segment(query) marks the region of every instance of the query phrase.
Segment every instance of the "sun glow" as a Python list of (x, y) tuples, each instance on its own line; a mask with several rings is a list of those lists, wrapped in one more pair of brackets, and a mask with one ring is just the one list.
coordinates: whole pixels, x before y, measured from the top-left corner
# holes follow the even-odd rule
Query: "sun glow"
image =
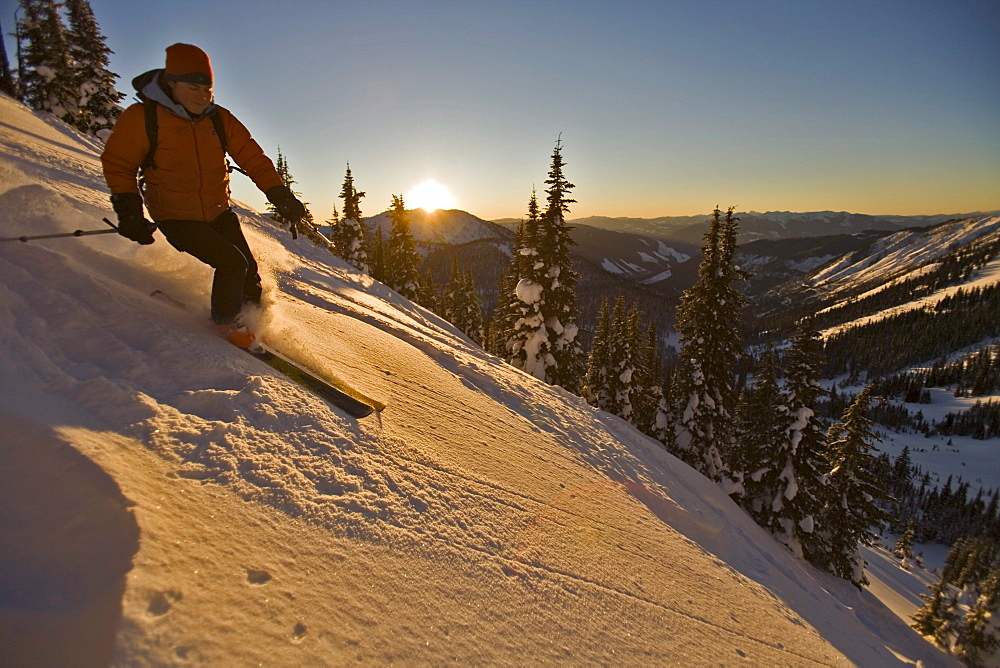
[(406, 206), (414, 208), (422, 208), (428, 212), (433, 212), (439, 209), (449, 209), (455, 207), (455, 200), (447, 188), (430, 178), (413, 187), (405, 197)]

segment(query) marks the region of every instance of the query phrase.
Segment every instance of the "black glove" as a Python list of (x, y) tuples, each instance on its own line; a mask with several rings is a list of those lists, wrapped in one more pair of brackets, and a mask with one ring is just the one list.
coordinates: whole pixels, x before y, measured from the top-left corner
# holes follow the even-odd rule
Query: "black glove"
[(143, 204), (141, 196), (135, 193), (116, 193), (111, 196), (111, 201), (118, 220), (118, 231), (121, 235), (142, 245), (152, 244), (154, 240), (152, 233), (156, 228), (155, 224), (145, 218), (143, 212)]
[(269, 188), (265, 194), (267, 198), (274, 206), (279, 216), (286, 221), (291, 223), (293, 226), (301, 220), (306, 217), (307, 213), (304, 205), (298, 200), (287, 186), (282, 185)]

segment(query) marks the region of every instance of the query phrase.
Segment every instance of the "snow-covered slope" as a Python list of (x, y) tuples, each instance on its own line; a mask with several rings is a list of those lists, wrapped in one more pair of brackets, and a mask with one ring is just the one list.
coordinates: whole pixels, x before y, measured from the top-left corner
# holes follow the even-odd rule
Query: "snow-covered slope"
[[(162, 240), (143, 248), (113, 235), (0, 245), (0, 653), (0, 664), (33, 646), (53, 664), (83, 656), (125, 665), (245, 665), (609, 663), (624, 664), (886, 665), (919, 661), (938, 666), (948, 661), (876, 600), (797, 561), (710, 483), (621, 421), (497, 362), (440, 320), (301, 239), (294, 241), (250, 211), (239, 210), (264, 271), (266, 303), (258, 330), (281, 349), (389, 404), (379, 418), (352, 420), (214, 336), (207, 322), (209, 271)], [(98, 228), (109, 213), (94, 147), (0, 96), (0, 237)], [(167, 292), (185, 308), (148, 296), (155, 288)]]
[(688, 261), (698, 253), (697, 247), (679, 243), (668, 244), (665, 240), (604, 229), (586, 225), (573, 225), (571, 232), (574, 243), (574, 252), (611, 273), (644, 285), (656, 285), (670, 278), (678, 266)]
[(810, 283), (831, 293), (853, 286), (904, 278), (909, 268), (923, 266), (954, 249), (976, 240), (995, 238), (1000, 234), (1000, 216), (981, 216), (938, 225), (929, 230), (906, 230), (888, 236), (876, 243), (861, 258), (855, 258), (853, 254), (848, 254), (823, 268), (810, 277)]

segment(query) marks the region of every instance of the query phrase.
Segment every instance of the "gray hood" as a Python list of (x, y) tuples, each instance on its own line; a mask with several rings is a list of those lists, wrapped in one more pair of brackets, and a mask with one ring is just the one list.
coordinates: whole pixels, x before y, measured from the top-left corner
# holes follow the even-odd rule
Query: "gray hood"
[(179, 117), (189, 120), (194, 120), (209, 115), (215, 111), (216, 107), (213, 101), (202, 114), (195, 116), (190, 113), (180, 104), (172, 100), (168, 94), (160, 85), (162, 68), (144, 73), (133, 80), (133, 87), (137, 90), (139, 98), (143, 100), (150, 99), (155, 101)]

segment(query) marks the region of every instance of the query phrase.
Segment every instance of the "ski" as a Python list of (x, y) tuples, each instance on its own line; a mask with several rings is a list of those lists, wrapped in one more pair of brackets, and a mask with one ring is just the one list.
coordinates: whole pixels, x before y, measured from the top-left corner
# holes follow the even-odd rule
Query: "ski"
[(258, 342), (255, 349), (240, 348), (284, 375), (291, 380), (355, 418), (363, 418), (374, 412), (384, 410), (385, 405), (372, 399), (365, 397), (347, 387), (339, 387), (332, 382), (320, 377), (309, 369)]
[[(258, 340), (254, 345), (254, 349), (239, 348), (245, 352), (260, 360), (292, 381), (323, 399), (335, 407), (358, 419), (365, 417), (375, 412), (380, 412), (385, 409), (386, 405), (363, 395), (342, 383), (324, 377), (262, 343)], [(154, 290), (150, 296), (175, 308), (187, 309), (187, 304), (178, 300), (162, 290)]]

